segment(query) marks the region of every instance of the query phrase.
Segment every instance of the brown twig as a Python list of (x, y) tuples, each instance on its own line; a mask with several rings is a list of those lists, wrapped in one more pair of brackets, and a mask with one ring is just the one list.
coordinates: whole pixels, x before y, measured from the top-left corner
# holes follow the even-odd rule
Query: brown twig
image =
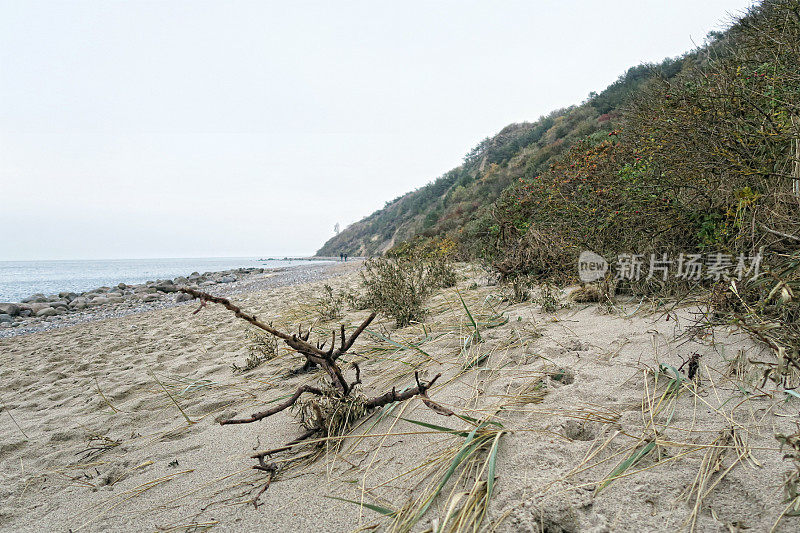
[(273, 463), (266, 464), (263, 459), (259, 459), (259, 465), (253, 467), (266, 472), (270, 475), (269, 476), (265, 484), (252, 500), (255, 509), (258, 509), (258, 500), (263, 493), (268, 489), (275, 476), (277, 475), (278, 469), (277, 465)]
[(300, 397), (305, 391), (320, 396), (324, 395), (323, 391), (315, 387), (303, 385), (288, 399), (284, 402), (270, 409), (252, 414), (250, 417), (238, 419), (227, 419), (220, 422), (221, 425), (248, 423), (252, 423), (280, 412), (292, 406)]
[(392, 390), (380, 396), (367, 400), (364, 406), (368, 409), (376, 408), (397, 401), (404, 401), (419, 395), (425, 395), (427, 390), (442, 376), (438, 373), (429, 383), (419, 382), (419, 374), (415, 372), (415, 377), (417, 381), (417, 386), (397, 394), (396, 388), (393, 387)]
[(317, 427), (308, 430), (294, 440), (281, 447), (259, 452), (250, 457), (261, 460), (264, 457), (288, 450), (304, 441), (322, 429)]
[(800, 242), (800, 237), (771, 229), (764, 224), (761, 224), (762, 229), (774, 235)]

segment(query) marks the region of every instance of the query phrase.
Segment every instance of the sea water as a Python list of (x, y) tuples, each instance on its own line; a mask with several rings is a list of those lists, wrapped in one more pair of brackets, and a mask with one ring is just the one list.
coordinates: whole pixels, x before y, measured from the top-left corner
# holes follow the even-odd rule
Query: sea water
[(246, 267), (273, 268), (306, 264), (308, 261), (275, 259), (271, 260), (254, 258), (170, 258), (162, 259), (70, 260), (28, 261), (0, 261), (0, 302), (17, 302), (35, 293), (54, 294), (65, 291), (80, 293), (104, 286), (112, 287), (120, 283), (131, 284), (138, 284), (157, 279), (173, 279), (179, 276), (187, 276), (193, 272), (213, 272)]

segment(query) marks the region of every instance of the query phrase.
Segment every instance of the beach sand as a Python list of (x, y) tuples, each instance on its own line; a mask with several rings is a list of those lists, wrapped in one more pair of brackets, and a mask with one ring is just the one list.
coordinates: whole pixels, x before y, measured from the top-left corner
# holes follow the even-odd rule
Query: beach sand
[[(431, 299), (427, 321), (398, 330), (382, 316), (358, 340), (348, 361), (359, 361), (366, 395), (414, 385), (414, 369), (428, 379), (440, 371), (443, 376), (429, 394), (431, 399), (465, 417), (490, 418), (497, 443), (493, 493), (482, 528), (501, 531), (682, 531), (768, 531), (783, 513), (783, 475), (791, 469), (774, 434), (795, 432), (799, 403), (751, 365), (737, 365), (741, 358), (770, 362), (773, 356), (736, 331), (697, 329), (691, 306), (666, 314), (631, 302), (610, 313), (596, 304), (577, 304), (550, 314), (533, 302), (510, 305), (478, 268), (463, 265), (459, 291), (444, 288)], [(0, 529), (7, 531), (299, 531), (352, 531), (367, 526), (388, 529), (393, 519), (339, 498), (397, 509), (413, 509), (413, 501), (435, 485), (466, 437), (438, 431), (409, 420), (471, 432), (468, 420), (438, 415), (416, 398), (402, 404), (378, 421), (376, 414), (350, 431), (351, 437), (315, 461), (283, 472), (252, 505), (267, 476), (253, 468), (253, 452), (278, 447), (303, 433), (290, 410), (253, 424), (219, 426), (218, 419), (247, 415), (304, 384), (318, 382), (322, 374), (290, 375), (302, 362), (281, 344), (278, 357), (246, 373), (231, 372), (249, 357), (253, 327), (214, 304), (193, 315), (195, 303), (0, 340)], [(312, 305), (326, 282), (336, 289), (358, 286), (357, 264), (337, 265), (338, 277), (231, 296), (237, 304), (286, 331), (313, 324), (322, 337), (340, 320), (323, 321)], [(487, 469), (457, 471), (412, 531), (448, 526), (471, 490), (486, 490)], [(684, 381), (671, 390), (672, 370), (694, 353), (699, 354), (699, 382)], [(642, 457), (612, 482), (605, 482), (618, 465), (637, 453)], [(368, 311), (347, 311), (342, 321), (350, 328), (363, 320)], [(798, 517), (783, 517), (776, 531), (799, 530)], [(483, 340), (463, 346), (474, 330), (471, 314)]]

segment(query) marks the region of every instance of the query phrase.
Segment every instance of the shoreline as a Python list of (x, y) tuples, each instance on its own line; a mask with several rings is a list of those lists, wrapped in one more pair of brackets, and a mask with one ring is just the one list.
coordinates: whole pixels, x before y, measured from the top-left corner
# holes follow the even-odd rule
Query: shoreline
[(11, 303), (24, 303), (31, 298), (49, 295), (52, 299), (58, 294), (91, 292), (103, 287), (110, 289), (123, 283), (129, 286), (136, 286), (155, 281), (171, 280), (193, 276), (210, 276), (216, 274), (280, 268), (312, 263), (339, 260), (334, 258), (319, 258), (307, 257), (301, 258), (213, 257), (187, 258), (156, 258), (61, 260), (0, 260), (0, 305)]
[(356, 261), (346, 263), (332, 262), (320, 262), (316, 264), (310, 260), (307, 264), (270, 268), (241, 268), (200, 274), (196, 272), (186, 277), (180, 276), (171, 280), (157, 280), (135, 285), (120, 284), (114, 287), (101, 287), (78, 294), (63, 292), (53, 296), (36, 295), (26, 298), (27, 302), (0, 304), (0, 339), (14, 337), (69, 327), (92, 321), (116, 318), (183, 305), (192, 300), (176, 290), (183, 285), (213, 291), (222, 297), (323, 280), (340, 275), (339, 265), (360, 263)]

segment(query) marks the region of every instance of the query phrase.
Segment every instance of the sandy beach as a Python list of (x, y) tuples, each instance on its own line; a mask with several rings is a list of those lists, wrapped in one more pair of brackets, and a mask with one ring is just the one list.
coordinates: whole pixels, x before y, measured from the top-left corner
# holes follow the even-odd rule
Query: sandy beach
[[(197, 301), (0, 339), (0, 528), (4, 531), (309, 531), (404, 530), (400, 519), (378, 513), (369, 505), (408, 516), (423, 508), (424, 498), (441, 483), (442, 488), (410, 531), (472, 530), (457, 523), (467, 502), (488, 490), (487, 458), (495, 448), (491, 495), (481, 529), (489, 531), (770, 531), (797, 531), (800, 519), (783, 514), (783, 475), (791, 469), (774, 435), (794, 433), (798, 401), (744, 360), (774, 362), (774, 358), (742, 334), (722, 328), (698, 329), (693, 306), (654, 309), (645, 302), (621, 302), (612, 310), (578, 302), (552, 313), (531, 301), (512, 305), (479, 268), (462, 264), (458, 289), (441, 289), (430, 301), (427, 321), (397, 330), (388, 318), (380, 316), (359, 339), (347, 361), (360, 363), (364, 392), (372, 395), (413, 385), (415, 369), (426, 378), (443, 373), (428, 395), (456, 416), (439, 415), (417, 398), (370, 415), (315, 459), (282, 472), (260, 496), (266, 474), (253, 469), (253, 452), (278, 447), (303, 433), (291, 410), (252, 424), (221, 426), (219, 420), (256, 411), (305, 383), (319, 383), (323, 373), (291, 374), (303, 361), (280, 344), (278, 356), (247, 372), (235, 372), (251, 354), (253, 327), (211, 303), (196, 315)], [(313, 305), (325, 282), (337, 289), (358, 287), (358, 263), (325, 266), (325, 279), (289, 279), (230, 293), (232, 300), (285, 332), (314, 325), (313, 337), (325, 338), (336, 324), (358, 325), (369, 312), (348, 310), (340, 321), (321, 318)], [(493, 432), (485, 453), (441, 482), (470, 430), (471, 419), (492, 421), (480, 429)], [(694, 354), (699, 355), (696, 379), (676, 379), (675, 371)], [(474, 333), (473, 317), (482, 342), (466, 342)]]

